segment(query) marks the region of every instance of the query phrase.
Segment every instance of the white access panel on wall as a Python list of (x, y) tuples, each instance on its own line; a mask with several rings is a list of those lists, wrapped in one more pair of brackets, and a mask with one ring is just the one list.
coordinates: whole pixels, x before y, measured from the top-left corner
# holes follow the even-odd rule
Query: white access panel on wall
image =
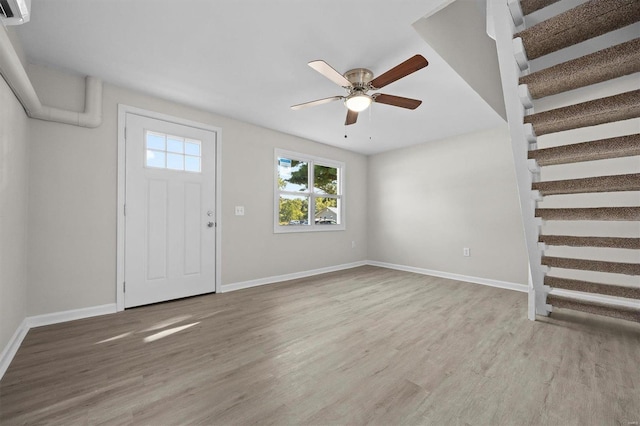
[(216, 206), (216, 132), (147, 117), (127, 112), (125, 127), (126, 162), (124, 220), (124, 307), (131, 307), (211, 292), (215, 292)]

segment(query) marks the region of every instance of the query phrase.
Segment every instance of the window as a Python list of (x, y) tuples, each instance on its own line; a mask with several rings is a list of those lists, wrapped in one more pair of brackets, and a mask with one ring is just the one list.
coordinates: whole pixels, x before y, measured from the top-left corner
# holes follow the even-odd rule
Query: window
[(275, 193), (274, 232), (295, 232), (345, 230), (344, 215), (343, 183), (344, 177), (344, 163), (334, 161), (282, 150), (276, 150), (275, 161), (276, 176)]
[(146, 155), (145, 166), (148, 168), (156, 168), (201, 173), (201, 141), (192, 139), (185, 138), (147, 130), (145, 133)]

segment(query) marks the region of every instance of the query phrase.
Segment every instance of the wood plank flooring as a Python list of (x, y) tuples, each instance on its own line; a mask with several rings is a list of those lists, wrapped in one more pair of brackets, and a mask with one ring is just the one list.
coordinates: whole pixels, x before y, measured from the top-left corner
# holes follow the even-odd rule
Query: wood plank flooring
[(526, 319), (526, 295), (522, 293), (369, 266), (224, 294), (203, 296), (129, 310), (122, 313), (31, 329), (0, 384), (0, 425), (44, 424), (79, 425), (267, 424), (484, 425), (637, 425), (640, 420), (640, 324), (580, 313), (556, 311), (552, 316), (532, 323)]

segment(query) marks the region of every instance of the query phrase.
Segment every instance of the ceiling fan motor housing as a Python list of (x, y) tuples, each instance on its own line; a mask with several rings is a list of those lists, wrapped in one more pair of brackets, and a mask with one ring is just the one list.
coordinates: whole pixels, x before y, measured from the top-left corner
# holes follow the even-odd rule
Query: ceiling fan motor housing
[(373, 72), (365, 68), (358, 68), (347, 71), (344, 76), (348, 81), (352, 83), (354, 89), (358, 91), (365, 91), (369, 89), (369, 83), (373, 78)]

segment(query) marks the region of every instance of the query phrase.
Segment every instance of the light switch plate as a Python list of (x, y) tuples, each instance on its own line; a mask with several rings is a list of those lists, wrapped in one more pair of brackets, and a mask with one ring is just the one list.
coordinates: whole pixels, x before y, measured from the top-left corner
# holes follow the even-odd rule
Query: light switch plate
[(235, 206), (235, 215), (238, 216), (244, 216), (245, 212), (244, 211), (244, 206)]

